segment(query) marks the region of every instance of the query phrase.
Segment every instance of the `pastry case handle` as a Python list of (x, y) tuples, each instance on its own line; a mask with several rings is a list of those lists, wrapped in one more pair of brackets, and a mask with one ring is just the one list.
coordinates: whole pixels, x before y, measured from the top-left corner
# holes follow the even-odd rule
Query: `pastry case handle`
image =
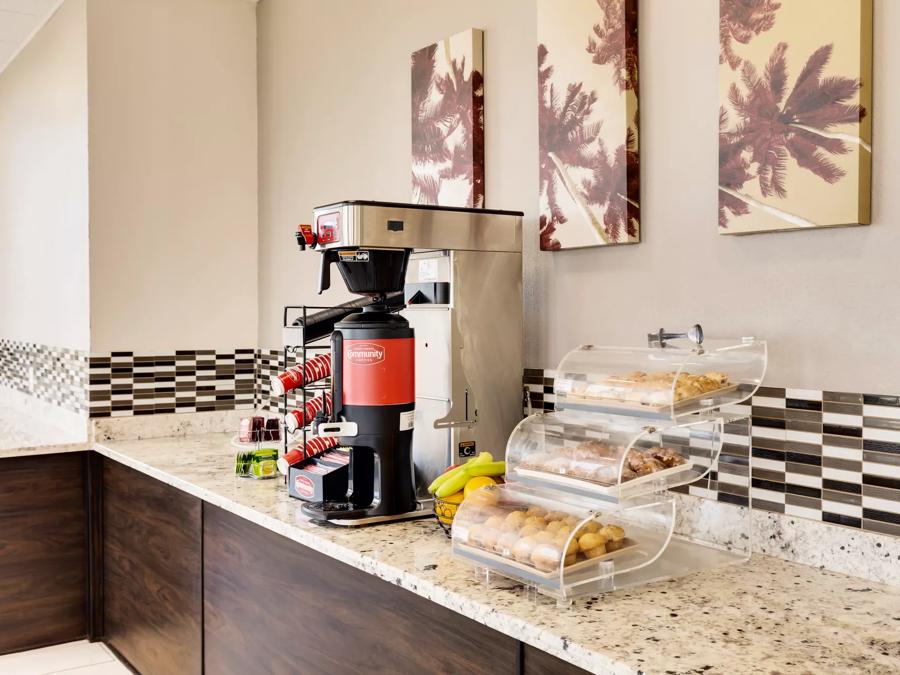
[(699, 346), (702, 345), (704, 337), (702, 326), (699, 324), (695, 324), (687, 331), (682, 333), (676, 332), (667, 332), (663, 327), (654, 333), (648, 333), (647, 338), (649, 347), (656, 347), (665, 348), (668, 341), (678, 339), (686, 339)]

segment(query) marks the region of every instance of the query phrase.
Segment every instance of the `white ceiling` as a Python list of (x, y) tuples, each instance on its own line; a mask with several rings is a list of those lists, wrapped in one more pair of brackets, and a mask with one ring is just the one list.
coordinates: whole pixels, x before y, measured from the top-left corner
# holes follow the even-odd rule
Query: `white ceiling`
[(49, 18), (63, 0), (0, 0), (0, 73), (5, 68)]

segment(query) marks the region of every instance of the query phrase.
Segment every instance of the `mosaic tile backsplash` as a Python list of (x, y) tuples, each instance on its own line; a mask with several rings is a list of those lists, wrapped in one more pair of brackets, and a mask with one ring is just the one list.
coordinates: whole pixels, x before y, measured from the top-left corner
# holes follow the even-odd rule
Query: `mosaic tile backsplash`
[(64, 409), (83, 415), (87, 415), (86, 389), (87, 375), (87, 356), (83, 351), (0, 338), (0, 386), (5, 387)]
[[(741, 412), (751, 416), (750, 424), (740, 423), (726, 425), (724, 443), (717, 472), (712, 472), (708, 481), (683, 491), (724, 502), (746, 506), (751, 500), (753, 508), (842, 525), (878, 533), (900, 536), (900, 396), (893, 396), (800, 389), (761, 387), (751, 401), (727, 408), (725, 412)], [(524, 376), (526, 409), (550, 411), (556, 407), (553, 389), (554, 370), (526, 369)]]
[(222, 352), (213, 350), (182, 350), (169, 354), (145, 355), (121, 351), (108, 354), (92, 354), (89, 359), (88, 397), (90, 417), (102, 417), (215, 411), (254, 408), (256, 388), (256, 349), (247, 348)]

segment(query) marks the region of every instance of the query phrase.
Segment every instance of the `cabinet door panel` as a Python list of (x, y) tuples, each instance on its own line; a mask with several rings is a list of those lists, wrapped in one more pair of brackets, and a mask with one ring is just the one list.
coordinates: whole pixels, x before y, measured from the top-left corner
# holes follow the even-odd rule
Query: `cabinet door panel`
[(588, 671), (579, 668), (554, 656), (526, 644), (523, 647), (523, 675), (588, 675)]
[(183, 674), (200, 673), (202, 669), (201, 503), (198, 499), (111, 460), (103, 460), (104, 600), (105, 640), (136, 669), (145, 675), (176, 673)]
[(515, 673), (517, 665), (517, 641), (405, 590), (332, 559), (206, 503), (204, 521), (205, 664), (208, 673), (367, 673)]
[(87, 543), (84, 485), (84, 453), (68, 453), (57, 455), (0, 459), (0, 593), (0, 654), (80, 639), (86, 635), (87, 599), (86, 589)]

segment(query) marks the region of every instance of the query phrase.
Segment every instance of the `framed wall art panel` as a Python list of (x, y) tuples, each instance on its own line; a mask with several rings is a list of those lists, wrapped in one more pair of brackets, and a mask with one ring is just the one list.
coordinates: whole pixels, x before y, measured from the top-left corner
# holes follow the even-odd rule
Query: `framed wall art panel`
[(726, 235), (864, 224), (870, 223), (872, 142), (872, 0), (720, 0), (719, 212), (719, 231)]
[(638, 93), (638, 0), (538, 0), (538, 78), (540, 209), (540, 249), (554, 250), (635, 243), (640, 242), (640, 186)]

